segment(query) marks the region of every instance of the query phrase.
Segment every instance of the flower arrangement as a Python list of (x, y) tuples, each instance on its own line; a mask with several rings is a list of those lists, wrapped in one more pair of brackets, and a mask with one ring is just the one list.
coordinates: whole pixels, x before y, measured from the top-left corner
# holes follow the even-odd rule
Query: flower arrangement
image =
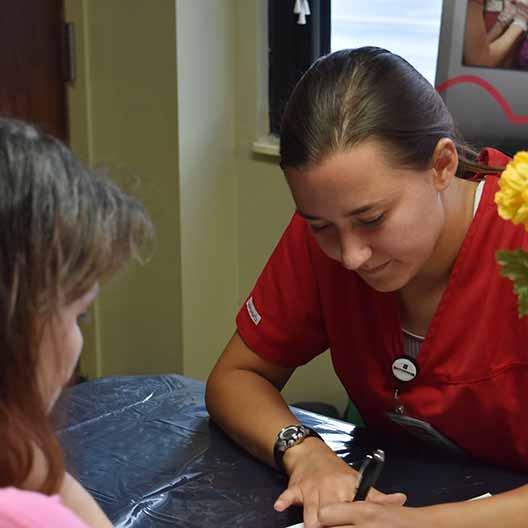
[[(523, 151), (516, 154), (501, 175), (499, 182), (500, 189), (495, 196), (495, 202), (498, 207), (498, 213), (501, 218), (511, 221), (515, 224), (523, 224), (528, 232), (528, 151)], [(514, 290), (518, 297), (518, 312), (520, 318), (528, 314), (528, 252), (522, 249), (510, 251), (498, 251), (496, 255), (498, 263), (501, 267), (501, 275), (510, 278), (513, 282)]]

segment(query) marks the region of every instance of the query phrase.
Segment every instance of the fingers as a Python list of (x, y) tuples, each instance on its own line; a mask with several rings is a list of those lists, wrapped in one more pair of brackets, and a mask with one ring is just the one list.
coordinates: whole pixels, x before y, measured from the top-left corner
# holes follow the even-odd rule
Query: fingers
[[(320, 489), (316, 490), (312, 493), (304, 493), (304, 509), (303, 516), (305, 528), (319, 528), (322, 526), (320, 520), (320, 510), (327, 505), (338, 503), (351, 503), (353, 502), (357, 486), (357, 481), (355, 475), (351, 479), (347, 479), (347, 482), (342, 482), (338, 489), (331, 489), (329, 485), (322, 485)], [(377, 492), (380, 496), (387, 497), (383, 494)]]
[(404, 493), (395, 493), (387, 495), (386, 495), (382, 503), (378, 501), (379, 504), (402, 506), (406, 503), (407, 497), (408, 496)]
[(404, 493), (385, 494), (371, 488), (366, 501), (348, 502), (339, 502), (324, 506), (318, 511), (318, 520), (321, 527), (329, 527), (340, 526), (340, 527), (361, 525), (370, 521), (379, 516), (380, 506), (403, 506), (407, 498)]
[(367, 497), (367, 500), (374, 503), (384, 505), (392, 505), (401, 506), (405, 504), (407, 497), (404, 493), (396, 493), (388, 494), (382, 493), (372, 487)]
[(303, 512), (304, 528), (319, 528), (320, 526), (318, 519), (319, 515), (319, 509), (320, 505), (318, 493), (315, 493), (311, 496), (305, 498), (299, 486), (292, 486), (284, 491), (277, 499), (274, 505), (274, 509), (279, 512), (281, 512), (294, 505), (303, 505)]
[(305, 501), (303, 510), (303, 514), (304, 528), (320, 528), (319, 516), (320, 500), (319, 502), (320, 497), (318, 495), (314, 495), (309, 501)]
[(279, 512), (281, 512), (293, 505), (299, 505), (303, 504), (303, 499), (301, 489), (297, 486), (293, 486), (288, 488), (279, 496), (274, 504), (274, 509)]
[(334, 501), (330, 503), (317, 493), (304, 497), (300, 486), (294, 485), (283, 492), (277, 499), (274, 505), (276, 511), (281, 512), (293, 505), (303, 505), (304, 528), (343, 527), (351, 527), (372, 521), (380, 511), (380, 506), (403, 506), (407, 498), (404, 493), (385, 494), (371, 488), (366, 501), (352, 502), (352, 498), (346, 498), (338, 502)]

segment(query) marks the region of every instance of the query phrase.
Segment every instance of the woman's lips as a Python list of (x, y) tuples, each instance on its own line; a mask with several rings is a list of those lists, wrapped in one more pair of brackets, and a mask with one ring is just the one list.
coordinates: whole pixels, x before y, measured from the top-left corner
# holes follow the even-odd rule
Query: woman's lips
[(361, 274), (370, 275), (378, 273), (382, 271), (388, 266), (391, 261), (389, 260), (384, 263), (377, 266), (371, 267), (365, 268), (367, 267), (363, 267), (358, 270)]

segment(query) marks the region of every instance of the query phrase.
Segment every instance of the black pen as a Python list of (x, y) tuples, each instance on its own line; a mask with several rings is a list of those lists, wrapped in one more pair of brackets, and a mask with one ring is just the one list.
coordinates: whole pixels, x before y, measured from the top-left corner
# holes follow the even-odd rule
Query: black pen
[(367, 455), (359, 470), (359, 483), (354, 500), (354, 501), (365, 500), (371, 487), (375, 486), (383, 467), (385, 459), (385, 455), (384, 451), (380, 449), (376, 449), (375, 451)]

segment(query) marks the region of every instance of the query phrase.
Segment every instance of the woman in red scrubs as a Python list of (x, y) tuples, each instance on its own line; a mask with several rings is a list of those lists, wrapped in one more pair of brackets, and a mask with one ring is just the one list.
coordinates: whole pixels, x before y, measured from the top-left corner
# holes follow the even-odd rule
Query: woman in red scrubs
[[(403, 494), (385, 495), (373, 489), (366, 503), (345, 504), (354, 498), (358, 476), (292, 414), (279, 392), (296, 369), (330, 348), (334, 369), (369, 429), (403, 436), (420, 424), (420, 437), (459, 449), (487, 461), (528, 470), (528, 405), (525, 393), (528, 382), (528, 321), (518, 319), (516, 298), (510, 281), (499, 276), (495, 250), (528, 246), (528, 237), (523, 228), (499, 219), (494, 201), (498, 177), (509, 158), (490, 148), (476, 155), (458, 138), (452, 118), (438, 93), (411, 65), (386, 50), (370, 47), (336, 52), (316, 61), (293, 90), (284, 115), (281, 133), (281, 163), (297, 210), (237, 317), (237, 329), (208, 379), (206, 399), (211, 416), (240, 446), (289, 475), (289, 485), (274, 504), (279, 512), (294, 504), (303, 504), (305, 528), (338, 525), (402, 527), (444, 526), (514, 527), (528, 517), (528, 486), (475, 504), (451, 504), (428, 508), (405, 508)], [(331, 505), (339, 505), (339, 523)]]

